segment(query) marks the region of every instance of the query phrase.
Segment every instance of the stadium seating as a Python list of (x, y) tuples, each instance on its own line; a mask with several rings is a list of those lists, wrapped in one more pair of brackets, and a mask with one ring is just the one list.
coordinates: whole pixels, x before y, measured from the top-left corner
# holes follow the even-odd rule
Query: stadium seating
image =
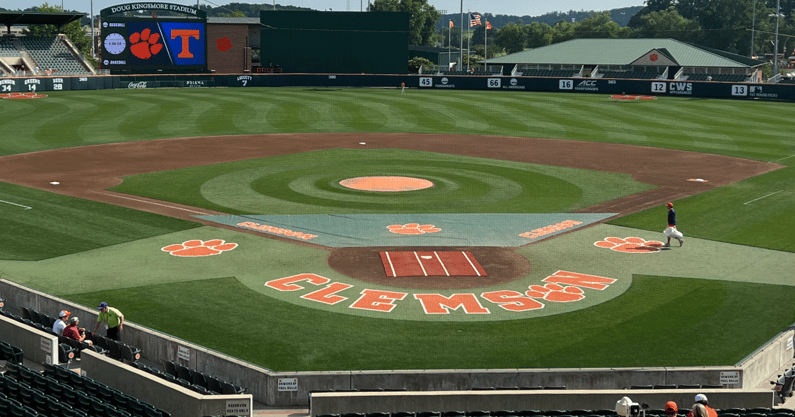
[(0, 340), (0, 360), (4, 360), (9, 363), (16, 364), (22, 364), (23, 358), (23, 351), (19, 348), (8, 343)]
[(16, 49), (16, 48), (13, 44), (10, 39), (0, 38), (0, 56), (9, 57), (17, 57), (21, 56), (20, 51)]
[(523, 69), (521, 75), (524, 76), (549, 77), (559, 77), (563, 78), (572, 77), (579, 74), (577, 72), (569, 70), (559, 70), (537, 69)]
[(56, 37), (30, 37), (26, 36), (19, 38), (23, 46), (42, 70), (47, 69), (51, 69), (55, 70), (55, 74), (90, 74), (90, 72), (83, 67), (78, 60), (67, 48), (64, 42)]
[(746, 75), (738, 74), (707, 74), (700, 73), (696, 74), (684, 74), (687, 76), (687, 80), (702, 81), (729, 82), (742, 82), (746, 81), (748, 77)]
[(164, 364), (164, 373), (157, 375), (163, 378), (205, 395), (224, 394), (243, 394), (247, 389), (202, 372), (197, 370), (188, 368), (172, 361), (166, 361)]

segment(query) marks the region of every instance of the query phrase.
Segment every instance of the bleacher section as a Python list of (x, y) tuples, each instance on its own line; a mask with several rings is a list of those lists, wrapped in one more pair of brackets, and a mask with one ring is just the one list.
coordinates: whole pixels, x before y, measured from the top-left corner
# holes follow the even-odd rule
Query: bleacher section
[(658, 78), (661, 74), (651, 72), (633, 71), (607, 71), (602, 73), (604, 78), (627, 79), (654, 79)]
[(75, 358), (80, 358), (80, 352), (84, 349), (90, 349), (107, 356), (127, 363), (134, 363), (141, 357), (141, 349), (126, 344), (122, 342), (106, 338), (100, 335), (93, 335), (87, 331), (87, 339), (94, 341), (94, 345), (57, 335), (52, 329), (56, 319), (52, 316), (37, 311), (31, 308), (19, 307), (23, 316), (18, 316), (5, 310), (0, 310), (0, 314), (38, 329), (47, 333), (58, 337), (60, 362), (67, 363), (70, 359), (70, 353)]
[(707, 74), (700, 73), (696, 74), (684, 74), (687, 76), (687, 80), (704, 81), (729, 82), (742, 82), (746, 81), (748, 77), (746, 75), (738, 74)]
[(22, 54), (16, 48), (13, 44), (11, 40), (6, 38), (0, 38), (0, 57), (18, 57)]
[(67, 74), (91, 74), (79, 62), (75, 56), (69, 51), (63, 41), (55, 37), (20, 37), (22, 44), (27, 51), (36, 62), (40, 71), (51, 70), (55, 70), (54, 74), (66, 75)]
[(536, 69), (525, 69), (521, 71), (521, 76), (549, 77), (558, 77), (565, 78), (577, 76), (579, 72), (575, 72), (570, 70), (558, 70)]
[(136, 398), (125, 394), (104, 384), (59, 366), (45, 365), (45, 372), (37, 372), (23, 365), (7, 363), (6, 372), (0, 376), (0, 416), (20, 416), (109, 417), (170, 417), (170, 413), (166, 412)]
[(461, 71), (452, 70), (448, 71), (442, 71), (442, 75), (455, 76), (471, 75), (478, 76), (484, 76), (495, 75), (490, 71), (477, 70), (469, 71)]
[(244, 393), (246, 389), (203, 372), (185, 367), (175, 362), (167, 361), (164, 365), (165, 372), (161, 372), (155, 368), (149, 367), (142, 363), (135, 363), (135, 366), (139, 369), (204, 395), (213, 395), (217, 394), (230, 395), (240, 394)]

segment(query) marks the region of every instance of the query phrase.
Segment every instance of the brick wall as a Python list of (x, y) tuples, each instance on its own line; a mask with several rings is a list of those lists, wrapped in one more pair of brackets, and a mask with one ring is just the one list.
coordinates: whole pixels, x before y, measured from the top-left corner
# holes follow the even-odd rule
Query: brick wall
[(248, 47), (248, 25), (235, 25), (207, 24), (207, 45), (208, 69), (217, 73), (240, 73), (251, 70), (251, 56)]

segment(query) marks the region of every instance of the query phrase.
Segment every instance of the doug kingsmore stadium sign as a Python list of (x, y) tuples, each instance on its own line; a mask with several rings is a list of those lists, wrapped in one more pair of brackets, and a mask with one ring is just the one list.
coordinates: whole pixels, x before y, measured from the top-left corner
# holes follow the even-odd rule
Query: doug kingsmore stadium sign
[(106, 8), (101, 11), (101, 15), (103, 16), (140, 10), (162, 10), (188, 14), (202, 18), (206, 18), (206, 12), (193, 7), (184, 5), (167, 3), (145, 2), (137, 2), (135, 3), (130, 3), (113, 6)]

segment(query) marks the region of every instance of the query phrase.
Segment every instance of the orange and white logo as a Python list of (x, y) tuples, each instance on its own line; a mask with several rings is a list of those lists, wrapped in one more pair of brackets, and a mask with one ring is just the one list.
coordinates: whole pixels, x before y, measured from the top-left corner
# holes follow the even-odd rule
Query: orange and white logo
[(215, 239), (206, 241), (198, 240), (192, 240), (186, 241), (180, 244), (174, 244), (161, 248), (162, 251), (167, 252), (174, 256), (185, 257), (200, 257), (216, 255), (235, 249), (238, 245), (237, 243), (225, 243), (225, 241), (221, 239)]
[(443, 230), (431, 224), (421, 225), (418, 223), (408, 223), (410, 224), (398, 225), (391, 225), (386, 227), (391, 233), (402, 234), (418, 234), (435, 233)]
[(594, 245), (598, 247), (610, 249), (614, 251), (625, 253), (652, 253), (662, 251), (663, 243), (659, 241), (647, 241), (643, 238), (633, 237), (620, 238), (616, 237), (608, 237), (603, 240), (594, 243)]

